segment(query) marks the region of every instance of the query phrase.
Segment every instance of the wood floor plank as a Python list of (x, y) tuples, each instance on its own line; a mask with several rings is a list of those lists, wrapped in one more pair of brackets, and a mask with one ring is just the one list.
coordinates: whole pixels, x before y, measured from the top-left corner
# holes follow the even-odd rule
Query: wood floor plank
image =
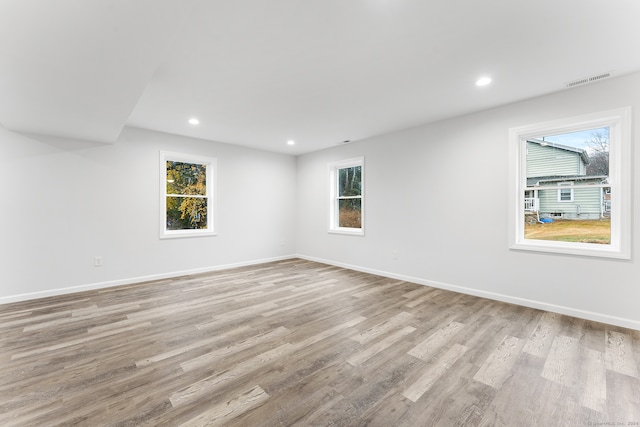
[(449, 322), (441, 327), (433, 334), (409, 351), (408, 354), (409, 354), (422, 360), (427, 361), (444, 347), (464, 326), (462, 323), (456, 322)]
[(368, 286), (366, 289), (352, 294), (353, 297), (361, 299), (362, 298), (372, 296), (373, 294), (382, 293), (386, 290), (394, 287), (398, 284), (394, 282), (390, 282), (376, 286)]
[(377, 324), (370, 328), (351, 337), (353, 339), (359, 343), (364, 344), (385, 333), (399, 325), (405, 324), (408, 320), (412, 318), (411, 314), (406, 312), (402, 312), (384, 321)]
[(640, 332), (461, 294), (300, 259), (288, 260), (0, 305), (0, 426), (146, 426), (213, 425), (274, 427), (284, 425), (319, 426), (546, 426), (627, 425), (640, 420)]
[(603, 353), (590, 349), (586, 349), (586, 353), (582, 367), (584, 371), (582, 378), (580, 404), (595, 411), (602, 412), (606, 411), (607, 388), (606, 375), (606, 367)]
[(229, 422), (230, 420), (259, 405), (270, 397), (260, 386), (255, 387), (238, 396), (226, 402), (220, 403), (206, 410), (201, 414), (180, 425), (183, 427), (188, 427), (221, 426)]
[[(287, 304), (282, 307), (262, 313), (262, 316), (268, 317), (280, 313), (293, 311), (302, 307), (308, 306), (326, 300), (330, 298), (334, 298), (340, 295), (351, 291), (344, 290), (340, 290), (333, 292), (326, 292), (326, 288), (324, 292), (318, 296), (311, 298), (306, 298), (299, 302), (292, 304)], [(311, 289), (304, 292), (297, 293), (294, 297), (299, 300), (300, 295), (304, 293), (317, 293), (317, 289)], [(284, 301), (281, 300), (277, 302), (281, 305)], [(365, 285), (361, 285), (362, 287)]]
[(523, 346), (522, 341), (516, 337), (506, 336), (500, 344), (481, 367), (473, 379), (495, 388), (500, 388), (508, 377), (512, 374), (512, 369)]
[(295, 347), (289, 343), (285, 343), (275, 348), (260, 354), (250, 359), (240, 363), (231, 368), (202, 379), (191, 385), (185, 388), (172, 393), (169, 397), (171, 404), (176, 407), (186, 404), (217, 388), (219, 388), (233, 381), (238, 378), (249, 374), (257, 370), (273, 361), (284, 357), (294, 351)]
[(353, 366), (359, 366), (382, 351), (393, 345), (395, 343), (400, 340), (405, 336), (415, 331), (417, 329), (411, 326), (407, 326), (399, 330), (394, 332), (362, 351), (354, 355), (346, 361)]
[(460, 358), (468, 349), (462, 345), (454, 344), (451, 348), (441, 355), (425, 372), (419, 379), (412, 384), (403, 392), (403, 396), (416, 403), (420, 397)]
[(258, 334), (233, 344), (233, 345), (211, 351), (202, 355), (181, 363), (180, 366), (185, 372), (194, 370), (207, 365), (215, 365), (218, 360), (222, 358), (232, 357), (235, 354), (245, 349), (249, 348), (276, 338), (283, 337), (291, 332), (286, 328), (281, 326), (273, 330)]
[(196, 324), (195, 327), (200, 330), (216, 329), (220, 324), (242, 319), (249, 315), (254, 315), (261, 314), (262, 312), (279, 308), (278, 304), (272, 301), (268, 301), (262, 303), (236, 309), (219, 315), (213, 316), (213, 320), (209, 320), (204, 323)]
[(428, 302), (432, 300), (432, 296), (431, 294), (427, 294), (421, 296), (417, 298), (415, 298), (405, 304), (407, 306), (405, 307), (414, 308), (424, 303)]
[(637, 422), (640, 418), (640, 380), (614, 371), (607, 371), (607, 406), (605, 414), (608, 415), (609, 420), (617, 420), (617, 422), (625, 422), (629, 425), (636, 425), (631, 422)]
[(574, 386), (577, 380), (579, 342), (577, 339), (562, 335), (556, 337), (553, 341), (550, 351), (542, 372), (542, 377), (555, 382), (568, 386)]
[(551, 347), (552, 342), (555, 337), (555, 332), (558, 323), (559, 315), (552, 313), (546, 312), (541, 315), (535, 330), (528, 339), (524, 347), (523, 351), (530, 354), (540, 357), (546, 357)]
[(606, 346), (605, 355), (607, 368), (615, 372), (638, 378), (638, 368), (634, 358), (632, 341), (630, 335), (621, 333), (614, 331), (608, 331), (606, 338)]
[(432, 294), (437, 291), (433, 288), (427, 287), (419, 287), (403, 294), (402, 297), (411, 300), (425, 296), (425, 294)]
[(47, 346), (16, 353), (12, 355), (12, 360), (38, 355), (56, 350), (72, 347), (108, 336), (119, 335), (132, 330), (151, 326), (150, 322), (139, 323), (139, 322), (132, 325), (128, 325), (123, 327), (115, 328), (100, 332), (101, 333), (88, 334), (83, 337)]
[(50, 325), (55, 325), (54, 321), (62, 319), (67, 320), (71, 315), (71, 310), (67, 311), (39, 314), (33, 314), (26, 317), (22, 316), (14, 318), (14, 320), (1, 321), (0, 328), (5, 329), (12, 328), (16, 326), (24, 325), (26, 324), (25, 328), (30, 326), (37, 325), (44, 323)]
[[(172, 357), (183, 354), (197, 348), (214, 345), (218, 340), (222, 340), (226, 337), (223, 335), (219, 335), (216, 340), (210, 337), (203, 338), (185, 345), (148, 357), (136, 361), (136, 366), (140, 367), (165, 360)], [(240, 330), (248, 330), (249, 326), (243, 326)]]

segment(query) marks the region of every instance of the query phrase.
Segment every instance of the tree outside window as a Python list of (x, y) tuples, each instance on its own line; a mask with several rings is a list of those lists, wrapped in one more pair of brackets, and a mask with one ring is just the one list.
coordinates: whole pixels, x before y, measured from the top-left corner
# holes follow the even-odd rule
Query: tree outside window
[(213, 195), (215, 159), (177, 153), (161, 152), (161, 186), (163, 190), (161, 196), (161, 237), (181, 237), (213, 234)]
[(338, 169), (338, 221), (339, 227), (353, 228), (362, 229), (362, 194), (361, 190), (362, 182), (362, 166), (354, 166), (345, 168)]
[(331, 205), (330, 210), (330, 224), (329, 231), (337, 233), (363, 235), (364, 231), (363, 158), (358, 158), (332, 163), (330, 167)]
[(207, 165), (203, 164), (166, 161), (166, 229), (171, 230), (200, 229), (206, 229), (208, 225), (207, 218), (207, 208), (206, 173)]

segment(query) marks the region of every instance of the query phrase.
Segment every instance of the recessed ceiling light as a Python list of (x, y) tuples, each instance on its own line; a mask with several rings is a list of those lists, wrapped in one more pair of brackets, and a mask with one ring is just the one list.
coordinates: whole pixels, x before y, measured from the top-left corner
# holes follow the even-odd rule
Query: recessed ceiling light
[(492, 79), (489, 77), (485, 76), (480, 78), (476, 81), (476, 86), (485, 86), (491, 83)]
[(295, 141), (293, 140), (289, 140), (288, 139), (287, 144), (291, 146), (294, 145), (295, 145)]
[(200, 123), (198, 119), (196, 118), (191, 118), (187, 121), (191, 124), (194, 125), (198, 125)]

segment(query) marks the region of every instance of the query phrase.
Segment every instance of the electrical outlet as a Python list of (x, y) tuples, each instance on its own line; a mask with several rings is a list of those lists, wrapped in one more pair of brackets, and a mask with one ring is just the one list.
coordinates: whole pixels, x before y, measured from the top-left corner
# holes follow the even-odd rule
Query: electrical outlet
[(398, 260), (399, 255), (398, 250), (393, 250), (392, 253), (392, 259), (394, 260)]
[(99, 267), (103, 266), (103, 257), (101, 256), (95, 256), (94, 259), (94, 267)]

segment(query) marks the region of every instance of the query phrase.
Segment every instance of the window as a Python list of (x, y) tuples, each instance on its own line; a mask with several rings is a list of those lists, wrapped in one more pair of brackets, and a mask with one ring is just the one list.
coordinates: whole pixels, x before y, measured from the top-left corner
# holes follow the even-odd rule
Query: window
[(166, 238), (213, 235), (215, 210), (214, 195), (216, 159), (162, 151), (160, 155), (160, 167), (161, 225), (160, 238)]
[(329, 232), (358, 235), (364, 235), (364, 192), (363, 184), (364, 178), (363, 161), (365, 160), (361, 157), (330, 164), (330, 187), (331, 185), (330, 221)]
[(510, 171), (510, 194), (509, 237), (511, 249), (630, 259), (631, 195), (631, 167), (630, 158), (631, 136), (631, 108), (622, 108), (583, 116), (509, 129)]
[[(572, 202), (573, 200), (573, 189), (571, 188), (559, 188), (557, 191), (558, 198), (556, 199), (560, 202)], [(572, 186), (574, 182), (562, 182), (558, 184), (558, 185), (562, 187)]]

